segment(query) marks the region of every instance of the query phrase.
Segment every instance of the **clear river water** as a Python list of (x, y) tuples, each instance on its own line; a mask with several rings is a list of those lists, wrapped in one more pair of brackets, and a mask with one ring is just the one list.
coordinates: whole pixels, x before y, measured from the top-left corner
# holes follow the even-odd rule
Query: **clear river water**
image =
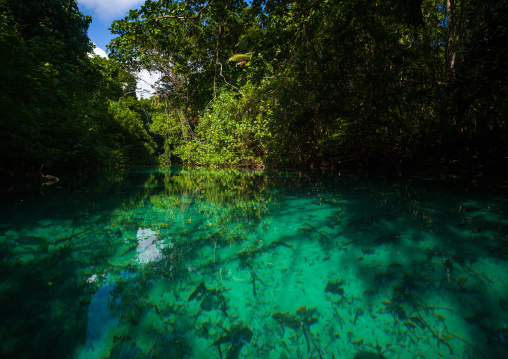
[(5, 358), (350, 358), (508, 358), (508, 181), (484, 176), (462, 176), (425, 174), (397, 176), (351, 173), (283, 172), (188, 169), (141, 169), (64, 177), (53, 185), (3, 188), (0, 207), (0, 357)]

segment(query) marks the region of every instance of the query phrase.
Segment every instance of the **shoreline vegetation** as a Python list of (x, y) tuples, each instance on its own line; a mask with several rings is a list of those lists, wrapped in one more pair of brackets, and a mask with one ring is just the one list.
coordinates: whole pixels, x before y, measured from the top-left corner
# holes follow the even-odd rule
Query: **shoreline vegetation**
[[(108, 46), (109, 59), (92, 56), (92, 45), (86, 33), (92, 17), (82, 15), (75, 0), (43, 0), (36, 2), (24, 1), (0, 3), (0, 177), (57, 176), (62, 170), (80, 172), (91, 168), (143, 166), (188, 166), (220, 168), (341, 170), (345, 169), (395, 171), (464, 171), (487, 173), (505, 172), (508, 164), (508, 32), (505, 20), (508, 16), (508, 1), (425, 0), (397, 1), (282, 1), (258, 0), (250, 2), (180, 1), (146, 1), (144, 5), (112, 23), (110, 31), (116, 36)], [(135, 73), (144, 69), (162, 74), (152, 98), (137, 98)]]

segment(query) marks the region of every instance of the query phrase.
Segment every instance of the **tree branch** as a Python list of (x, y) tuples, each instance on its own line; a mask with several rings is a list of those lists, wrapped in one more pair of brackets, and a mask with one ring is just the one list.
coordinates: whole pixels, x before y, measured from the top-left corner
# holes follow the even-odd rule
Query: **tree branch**
[[(157, 97), (160, 97), (156, 87), (150, 83), (140, 77), (136, 76), (136, 80), (140, 80), (146, 83), (147, 84), (154, 90)], [(144, 92), (142, 89), (141, 92)]]
[(193, 20), (197, 19), (198, 16), (190, 17), (179, 16), (167, 15), (162, 15), (164, 16), (160, 16), (154, 19), (156, 19), (157, 20), (165, 18), (169, 18), (182, 19), (187, 20), (191, 19)]
[(211, 0), (213, 1), (209, 1), (203, 8), (202, 7), (193, 19), (188, 25), (189, 25), (189, 28), (186, 30), (185, 35), (186, 37), (188, 30), (194, 21), (199, 18), (203, 10), (205, 10), (207, 7), (215, 2), (215, 0)]
[(235, 86), (229, 83), (224, 76), (222, 72), (222, 65), (223, 64), (219, 63), (220, 67), (220, 74), (223, 78), (226, 83), (237, 90), (244, 98), (245, 96), (241, 90)]

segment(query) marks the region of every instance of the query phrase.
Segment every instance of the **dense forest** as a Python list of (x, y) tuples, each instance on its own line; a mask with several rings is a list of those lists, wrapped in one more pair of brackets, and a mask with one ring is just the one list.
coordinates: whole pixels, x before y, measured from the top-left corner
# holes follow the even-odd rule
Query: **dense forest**
[[(146, 1), (144, 5), (110, 26), (115, 37), (108, 46), (110, 59), (89, 56), (93, 47), (86, 33), (92, 18), (81, 13), (75, 0), (0, 1), (0, 164), (3, 174), (32, 172), (51, 167), (71, 169), (138, 164), (337, 168), (355, 166), (390, 168), (452, 166), (502, 166), (508, 157), (508, 1), (504, 0), (333, 0), (272, 0)], [(151, 99), (137, 99), (135, 74), (144, 69), (162, 74)]]

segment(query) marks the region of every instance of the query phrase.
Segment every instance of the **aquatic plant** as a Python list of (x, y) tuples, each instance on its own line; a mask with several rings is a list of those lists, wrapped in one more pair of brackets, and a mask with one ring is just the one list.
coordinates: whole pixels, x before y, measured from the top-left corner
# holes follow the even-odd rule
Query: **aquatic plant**
[(334, 294), (337, 294), (341, 296), (344, 294), (344, 290), (343, 285), (344, 281), (342, 280), (340, 281), (328, 281), (326, 286), (324, 290), (325, 294), (327, 292)]
[(310, 352), (310, 346), (309, 337), (318, 352), (320, 359), (322, 356), (320, 346), (316, 341), (313, 336), (310, 330), (310, 325), (314, 324), (318, 322), (318, 318), (313, 314), (316, 314), (317, 308), (315, 307), (307, 308), (307, 306), (303, 305), (296, 310), (295, 315), (291, 314), (288, 312), (280, 313), (282, 312), (276, 312), (271, 315), (274, 320), (282, 326), (288, 327), (296, 331), (301, 328), (307, 342), (308, 352)]
[(288, 312), (283, 312), (283, 313), (278, 311), (278, 312), (273, 313), (271, 316), (276, 322), (283, 326), (285, 326), (296, 330), (296, 329), (300, 328), (301, 324), (301, 320), (294, 315), (293, 315)]

